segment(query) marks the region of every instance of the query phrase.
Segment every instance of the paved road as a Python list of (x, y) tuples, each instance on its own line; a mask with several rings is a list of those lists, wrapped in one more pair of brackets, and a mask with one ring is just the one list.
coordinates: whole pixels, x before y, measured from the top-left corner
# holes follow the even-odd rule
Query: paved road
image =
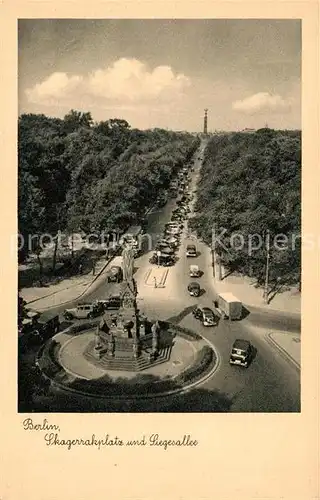
[[(199, 255), (193, 259), (185, 257), (185, 248), (188, 240), (184, 238), (179, 253), (179, 259), (176, 265), (170, 268), (165, 289), (147, 289), (143, 281), (143, 277), (150, 266), (148, 253), (136, 260), (137, 268), (136, 278), (139, 292), (144, 296), (139, 306), (149, 315), (179, 321), (183, 325), (198, 331), (218, 348), (220, 359), (220, 365), (214, 376), (200, 389), (189, 395), (160, 403), (156, 404), (155, 408), (148, 407), (148, 411), (221, 411), (244, 412), (300, 412), (300, 374), (280, 353), (267, 342), (261, 329), (254, 329), (253, 322), (268, 328), (273, 326), (284, 331), (291, 328), (295, 331), (299, 331), (296, 319), (286, 315), (267, 313), (252, 307), (252, 312), (246, 319), (239, 322), (220, 321), (218, 327), (206, 328), (193, 318), (191, 311), (195, 303), (211, 306), (215, 295), (204, 249), (202, 242), (196, 242)], [(234, 340), (239, 337), (250, 340), (257, 350), (256, 358), (247, 370), (232, 366), (228, 363), (230, 350)], [(205, 272), (199, 280), (205, 292), (197, 301), (188, 295), (187, 288), (189, 282), (188, 271), (190, 263), (196, 264)], [(165, 221), (168, 221), (175, 202), (170, 200), (161, 211), (152, 213), (149, 218), (148, 233), (161, 234)], [(104, 282), (86, 298), (90, 300), (104, 297), (109, 294), (111, 285)], [(199, 167), (198, 161), (195, 161), (196, 173)]]

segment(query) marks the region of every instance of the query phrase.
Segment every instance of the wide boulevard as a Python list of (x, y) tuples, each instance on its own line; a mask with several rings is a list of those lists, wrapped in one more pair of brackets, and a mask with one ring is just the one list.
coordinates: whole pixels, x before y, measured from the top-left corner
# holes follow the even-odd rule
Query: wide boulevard
[[(158, 273), (168, 268), (158, 268), (149, 264), (149, 259), (152, 254), (151, 250), (135, 260), (136, 271), (135, 276), (138, 287), (138, 305), (150, 318), (170, 319), (199, 333), (213, 344), (218, 354), (219, 364), (213, 376), (204, 383), (183, 396), (168, 399), (156, 404), (154, 408), (148, 406), (148, 411), (189, 411), (193, 412), (216, 411), (247, 412), (300, 412), (300, 373), (290, 361), (274, 347), (268, 343), (266, 334), (274, 329), (282, 331), (290, 331), (299, 332), (301, 322), (293, 315), (275, 312), (270, 313), (258, 308), (249, 308), (249, 314), (245, 319), (235, 322), (220, 320), (217, 327), (205, 327), (192, 316), (192, 308), (197, 304), (212, 307), (216, 294), (213, 285), (212, 270), (208, 249), (201, 241), (191, 239), (185, 227), (181, 240), (177, 263), (169, 269), (163, 288), (156, 288), (146, 284), (146, 277), (151, 270), (157, 268)], [(256, 357), (247, 369), (229, 365), (229, 357), (232, 344), (236, 338), (249, 339), (256, 349)], [(161, 235), (165, 223), (170, 220), (171, 213), (176, 203), (172, 198), (161, 210), (154, 211), (149, 215), (147, 232), (152, 235)], [(187, 291), (187, 284), (193, 280), (189, 278), (189, 264), (197, 264), (204, 274), (198, 280), (205, 292), (198, 298), (190, 297)], [(101, 280), (99, 284), (85, 299), (89, 301), (104, 298), (110, 294), (113, 285)], [(190, 189), (195, 189), (196, 183), (199, 174), (200, 162), (196, 152)], [(195, 243), (199, 254), (196, 258), (185, 258), (185, 250), (187, 243)], [(62, 312), (63, 307), (55, 309)]]

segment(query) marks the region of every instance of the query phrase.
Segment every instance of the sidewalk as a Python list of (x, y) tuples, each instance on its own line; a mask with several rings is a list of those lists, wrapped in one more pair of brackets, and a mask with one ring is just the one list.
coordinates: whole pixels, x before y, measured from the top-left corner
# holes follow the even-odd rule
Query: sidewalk
[(287, 312), (301, 314), (301, 294), (297, 289), (293, 289), (276, 294), (269, 304), (266, 304), (263, 299), (263, 288), (255, 288), (253, 282), (250, 278), (243, 276), (235, 276), (231, 275), (220, 281), (213, 277), (212, 261), (210, 248), (203, 243), (201, 243), (201, 251), (203, 251), (206, 257), (206, 272), (212, 275), (212, 285), (217, 293), (230, 292), (240, 299), (244, 305), (265, 308), (266, 310)]
[(79, 299), (89, 292), (89, 288), (99, 279), (104, 279), (109, 266), (113, 258), (107, 260), (103, 258), (96, 263), (95, 272), (95, 276), (91, 272), (86, 275), (81, 275), (73, 277), (69, 279), (63, 279), (60, 283), (43, 288), (32, 287), (28, 288), (22, 288), (20, 294), (30, 307), (40, 311), (59, 306), (72, 301)]
[(266, 335), (268, 341), (271, 343), (281, 352), (298, 368), (300, 368), (301, 362), (301, 342), (300, 335), (284, 332), (273, 332)]

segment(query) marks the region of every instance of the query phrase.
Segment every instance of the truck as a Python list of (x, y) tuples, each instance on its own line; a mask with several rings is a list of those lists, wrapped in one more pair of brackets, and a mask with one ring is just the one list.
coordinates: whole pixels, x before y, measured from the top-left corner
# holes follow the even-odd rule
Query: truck
[(18, 329), (18, 345), (20, 352), (24, 352), (31, 346), (36, 346), (46, 341), (59, 331), (60, 326), (59, 315), (55, 312), (49, 311), (39, 312), (31, 310), (27, 310), (27, 314), (25, 318), (22, 319)]
[(225, 319), (236, 320), (241, 319), (242, 315), (242, 302), (230, 292), (225, 292), (219, 294), (217, 302), (217, 309), (222, 315)]

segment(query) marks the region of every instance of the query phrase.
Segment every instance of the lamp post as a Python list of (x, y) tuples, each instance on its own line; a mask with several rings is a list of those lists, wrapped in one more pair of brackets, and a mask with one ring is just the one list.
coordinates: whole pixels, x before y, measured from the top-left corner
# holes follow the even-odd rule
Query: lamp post
[(216, 275), (215, 268), (216, 263), (215, 261), (216, 243), (215, 234), (215, 230), (213, 227), (212, 236), (212, 246), (211, 244), (212, 260), (213, 276), (215, 279)]
[(265, 283), (263, 297), (265, 303), (267, 304), (268, 302), (268, 298), (269, 278), (269, 271), (270, 251), (270, 237), (269, 230), (267, 230), (266, 233), (266, 241), (265, 239), (266, 245), (266, 268)]

